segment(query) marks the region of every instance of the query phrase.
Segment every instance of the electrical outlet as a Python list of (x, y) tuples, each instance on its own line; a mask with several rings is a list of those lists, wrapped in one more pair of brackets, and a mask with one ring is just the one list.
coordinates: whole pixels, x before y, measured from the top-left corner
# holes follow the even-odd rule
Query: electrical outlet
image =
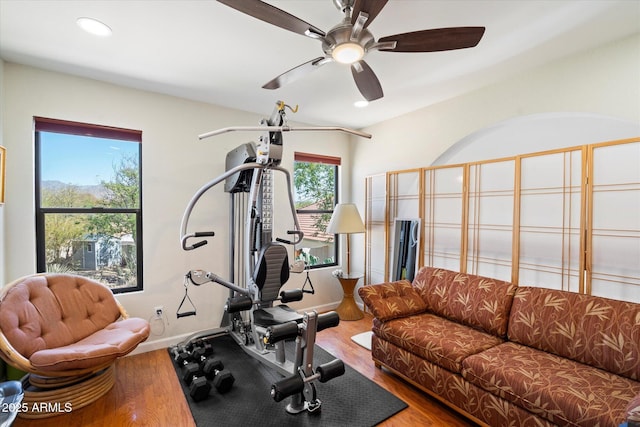
[(154, 309), (156, 317), (157, 318), (162, 318), (163, 316), (163, 306), (156, 306)]

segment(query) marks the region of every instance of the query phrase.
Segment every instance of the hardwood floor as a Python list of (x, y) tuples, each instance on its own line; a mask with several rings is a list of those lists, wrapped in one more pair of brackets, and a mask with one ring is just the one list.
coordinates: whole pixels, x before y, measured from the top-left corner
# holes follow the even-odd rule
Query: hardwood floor
[[(119, 426), (190, 427), (195, 425), (187, 403), (182, 393), (169, 356), (164, 349), (123, 358), (116, 362), (116, 383), (111, 391), (92, 405), (55, 417), (38, 420), (16, 419), (14, 427), (34, 426), (43, 427), (64, 425), (79, 426)], [(385, 371), (374, 367), (369, 351), (354, 343), (349, 337), (371, 329), (371, 316), (367, 314), (364, 319), (356, 321), (342, 321), (338, 327), (327, 329), (318, 334), (316, 343), (367, 377), (405, 401), (409, 407), (382, 423), (386, 427), (411, 426), (449, 426), (470, 427), (475, 425), (439, 402), (400, 379)]]

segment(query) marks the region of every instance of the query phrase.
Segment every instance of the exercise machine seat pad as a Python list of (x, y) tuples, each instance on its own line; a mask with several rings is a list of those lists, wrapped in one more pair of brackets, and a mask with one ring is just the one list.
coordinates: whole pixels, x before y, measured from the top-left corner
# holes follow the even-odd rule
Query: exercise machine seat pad
[(258, 309), (253, 312), (254, 319), (254, 323), (259, 326), (266, 327), (285, 323), (290, 321), (294, 321), (301, 324), (304, 316), (300, 314), (286, 305), (280, 305), (278, 306)]
[(272, 242), (263, 246), (260, 252), (258, 262), (258, 266), (255, 270), (253, 279), (255, 283), (260, 291), (260, 301), (273, 301), (278, 298), (280, 289), (289, 279), (289, 273), (288, 254), (286, 248), (282, 245)]

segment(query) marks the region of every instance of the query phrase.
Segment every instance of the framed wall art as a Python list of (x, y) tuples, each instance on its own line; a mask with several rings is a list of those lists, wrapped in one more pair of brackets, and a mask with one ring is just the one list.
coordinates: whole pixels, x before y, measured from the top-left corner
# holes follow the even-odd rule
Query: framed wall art
[(0, 145), (0, 204), (3, 204), (5, 199), (5, 178), (6, 172), (5, 174), (6, 162), (6, 148)]

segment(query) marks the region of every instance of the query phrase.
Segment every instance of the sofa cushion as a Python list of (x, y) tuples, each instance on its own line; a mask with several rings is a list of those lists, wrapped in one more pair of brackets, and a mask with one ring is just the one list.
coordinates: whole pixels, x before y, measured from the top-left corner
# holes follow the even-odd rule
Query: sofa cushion
[(30, 360), (33, 366), (44, 371), (64, 371), (74, 369), (82, 369), (101, 365), (131, 352), (149, 336), (150, 328), (148, 322), (139, 318), (130, 318), (116, 322), (76, 343), (61, 347), (41, 350), (32, 354)]
[(381, 321), (385, 321), (401, 317), (420, 313), (426, 311), (426, 304), (417, 292), (407, 280), (399, 281), (381, 284), (362, 287), (358, 290), (359, 295), (363, 301), (371, 310), (374, 316)]
[(514, 284), (507, 282), (480, 276), (464, 274), (448, 270), (429, 267), (423, 267), (416, 276), (413, 283), (427, 305), (429, 311), (466, 325), (483, 330), (500, 337), (506, 336), (509, 313), (516, 287)]
[(374, 335), (372, 339), (372, 358), (376, 361), (400, 374), (421, 388), (449, 405), (453, 405), (488, 426), (505, 427), (557, 427), (557, 426), (487, 391), (468, 382), (458, 373), (453, 373), (418, 356), (405, 350), (398, 346)]
[(602, 426), (617, 426), (625, 419), (625, 411), (630, 400), (640, 392), (640, 383), (608, 372), (548, 353), (514, 343), (508, 342), (467, 358), (463, 362), (462, 376), (473, 384), (493, 393), (554, 423), (561, 425)]
[(640, 304), (632, 303), (585, 295), (564, 291), (530, 287), (521, 287), (517, 289), (509, 324), (509, 340), (555, 354), (636, 380), (640, 380)]
[(462, 361), (467, 357), (497, 345), (503, 342), (500, 338), (428, 313), (421, 314), (385, 322), (374, 319), (373, 331), (377, 336), (450, 371), (458, 373), (462, 368)]
[(99, 283), (77, 276), (49, 274), (45, 275), (30, 276), (10, 288), (0, 303), (3, 307), (0, 311), (0, 327), (9, 341), (19, 353), (28, 358), (37, 351), (52, 348), (62, 347), (76, 342), (87, 337), (120, 318), (119, 307), (110, 289)]

